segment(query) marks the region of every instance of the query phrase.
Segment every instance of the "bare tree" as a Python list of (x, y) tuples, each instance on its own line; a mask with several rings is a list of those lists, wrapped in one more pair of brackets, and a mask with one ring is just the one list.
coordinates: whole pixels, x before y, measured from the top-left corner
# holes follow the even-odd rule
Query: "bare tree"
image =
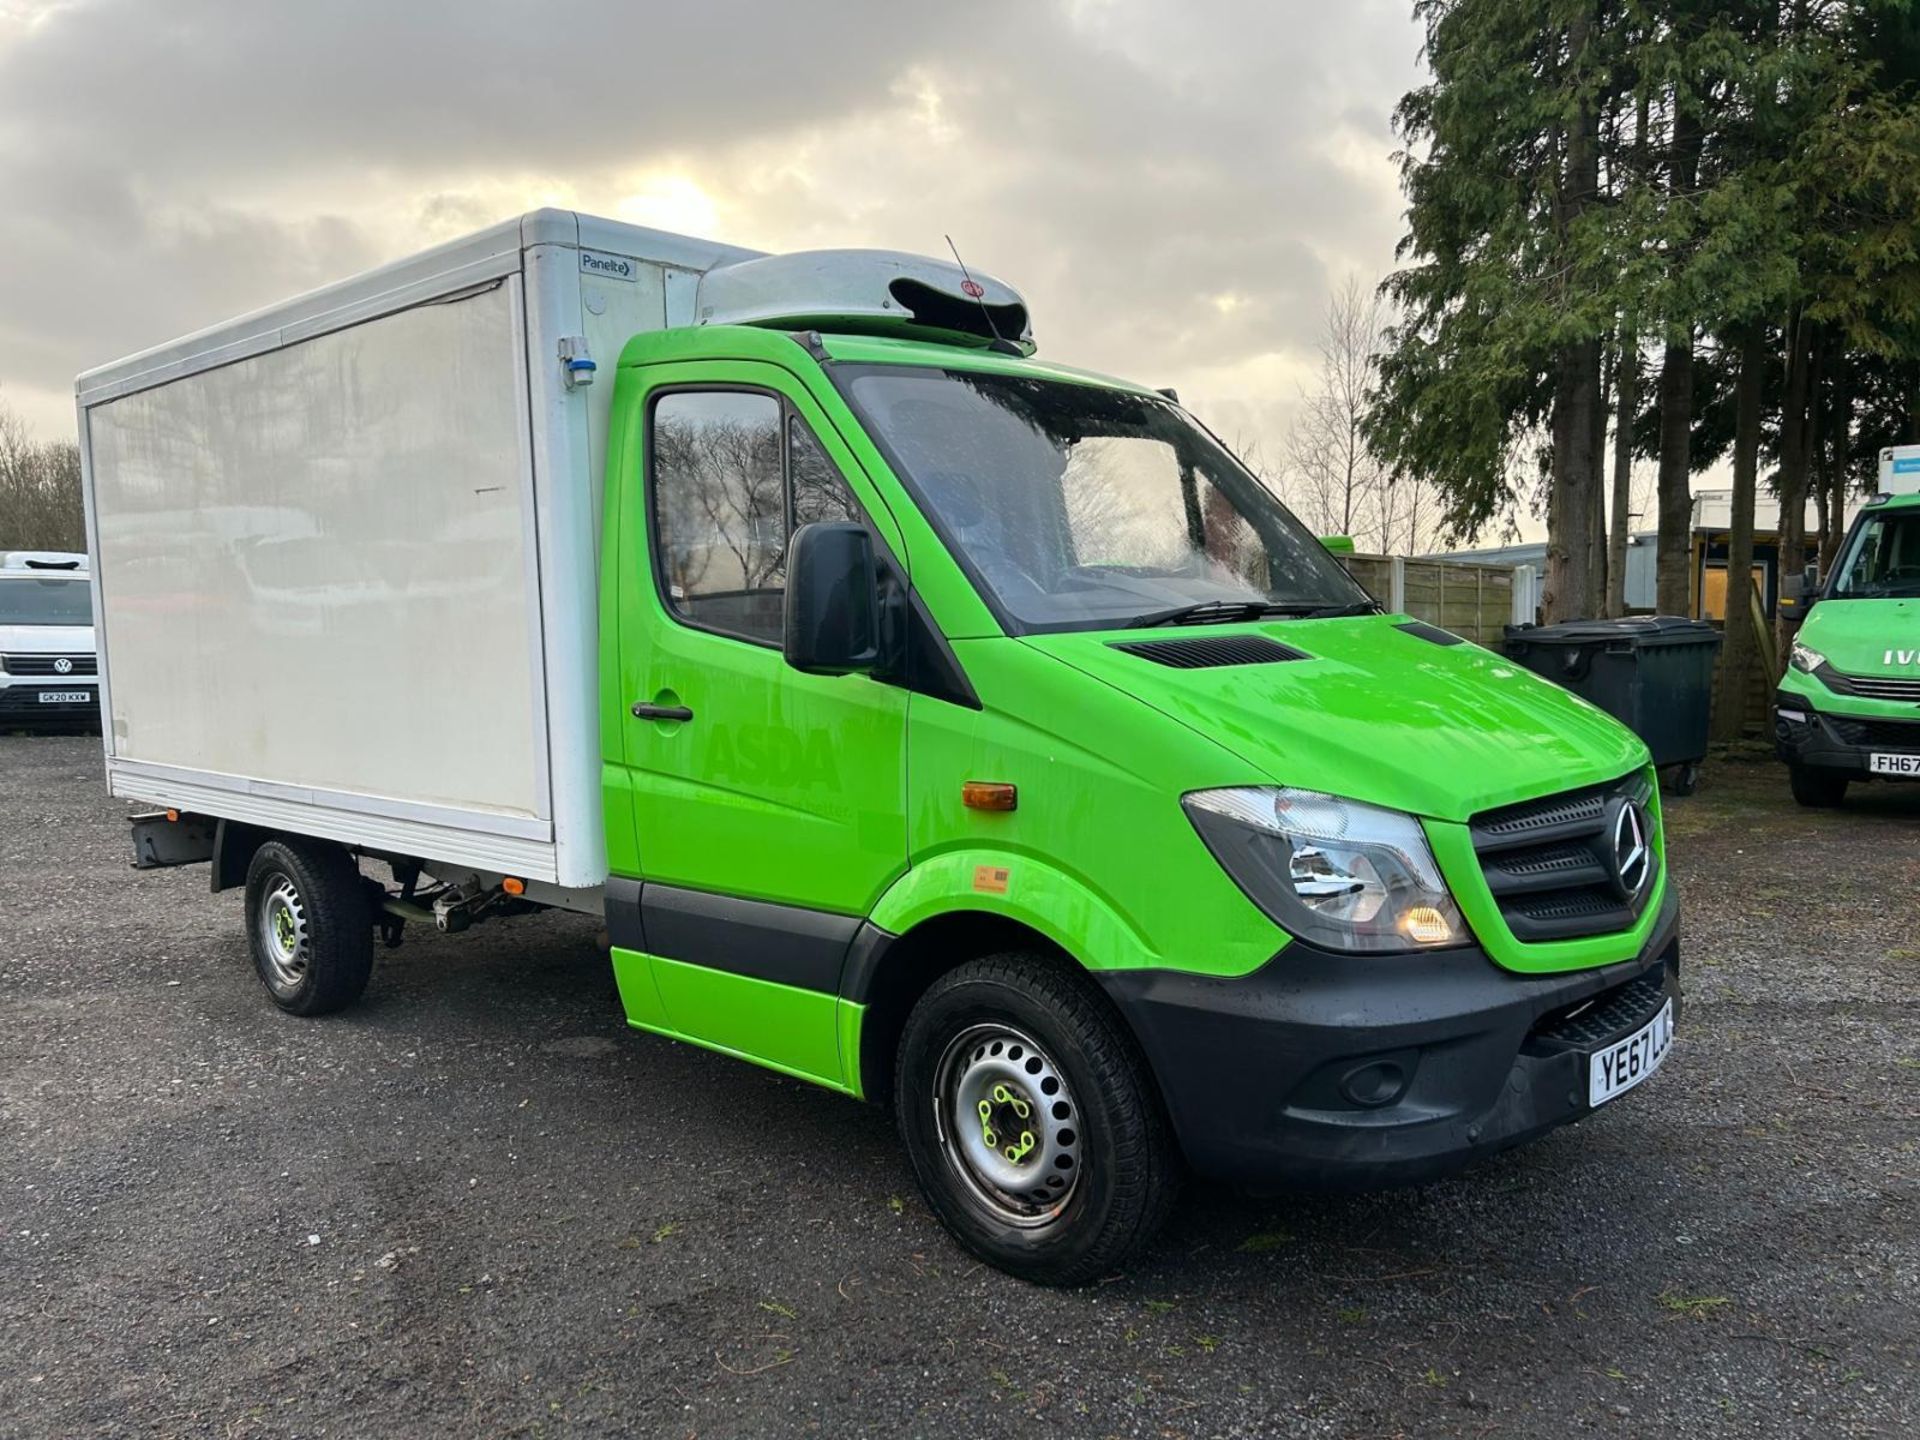
[(1319, 371), (1312, 390), (1302, 392), (1301, 408), (1287, 439), (1287, 499), (1305, 523), (1319, 532), (1351, 535), (1359, 548), (1384, 553), (1418, 554), (1434, 540), (1437, 518), (1430, 489), (1416, 482), (1393, 482), (1388, 469), (1370, 451), (1363, 432), (1389, 317), (1378, 289), (1355, 278), (1350, 278), (1328, 299), (1319, 342)]
[(1287, 441), (1295, 504), (1309, 524), (1319, 532), (1349, 534), (1366, 549), (1384, 542), (1375, 497), (1385, 486), (1385, 470), (1373, 461), (1362, 433), (1375, 357), (1380, 348), (1383, 319), (1378, 295), (1352, 277), (1328, 299), (1319, 345), (1320, 366), (1314, 389), (1301, 395), (1301, 409)]
[(80, 478), (80, 459), (77, 445), (70, 441), (36, 441), (19, 416), (0, 400), (0, 550), (23, 549), (78, 551), (86, 548)]
[(1437, 538), (1437, 508), (1431, 486), (1417, 478), (1390, 479), (1378, 490), (1378, 503), (1382, 519), (1381, 553), (1419, 556), (1432, 548)]

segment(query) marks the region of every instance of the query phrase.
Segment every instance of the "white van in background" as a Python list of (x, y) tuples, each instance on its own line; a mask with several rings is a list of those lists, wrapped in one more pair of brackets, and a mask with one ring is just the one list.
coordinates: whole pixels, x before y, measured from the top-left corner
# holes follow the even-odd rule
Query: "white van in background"
[(19, 728), (93, 726), (99, 723), (98, 670), (89, 573), (85, 554), (62, 552), (0, 551), (0, 731)]

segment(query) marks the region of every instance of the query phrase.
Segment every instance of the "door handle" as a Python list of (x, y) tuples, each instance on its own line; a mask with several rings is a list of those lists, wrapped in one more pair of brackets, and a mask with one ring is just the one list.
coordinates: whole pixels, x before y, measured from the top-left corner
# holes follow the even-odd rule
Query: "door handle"
[(690, 721), (693, 717), (693, 710), (685, 705), (667, 705), (639, 702), (631, 705), (631, 712), (635, 718), (681, 722)]

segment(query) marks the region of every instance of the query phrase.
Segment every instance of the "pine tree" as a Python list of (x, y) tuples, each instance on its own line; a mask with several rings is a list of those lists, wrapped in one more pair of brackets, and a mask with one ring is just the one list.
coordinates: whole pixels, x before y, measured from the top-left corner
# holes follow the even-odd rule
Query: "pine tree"
[[(1691, 479), (1732, 449), (1740, 550), (1751, 546), (1751, 503), (1771, 455), (1789, 532), (1813, 494), (1829, 545), (1873, 449), (1920, 429), (1920, 18), (1907, 0), (1419, 0), (1431, 81), (1405, 96), (1396, 113), (1409, 224), (1388, 289), (1401, 307), (1378, 371), (1367, 437), (1396, 475), (1433, 486), (1450, 536), (1469, 540), (1508, 521), (1535, 470), (1546, 478), (1550, 618), (1619, 607), (1627, 504), (1618, 492), (1609, 528), (1602, 500), (1607, 395), (1615, 396), (1615, 492), (1628, 486), (1635, 454), (1658, 457), (1658, 606), (1684, 614), (1693, 604)], [(1736, 555), (1727, 671), (1750, 670), (1754, 646)]]

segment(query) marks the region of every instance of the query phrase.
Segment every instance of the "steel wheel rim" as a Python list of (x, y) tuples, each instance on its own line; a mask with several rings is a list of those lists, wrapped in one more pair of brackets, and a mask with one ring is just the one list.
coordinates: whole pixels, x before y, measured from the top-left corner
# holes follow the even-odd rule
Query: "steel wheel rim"
[(1017, 1027), (997, 1022), (968, 1027), (948, 1042), (936, 1067), (933, 1102), (941, 1153), (971, 1207), (994, 1223), (1032, 1230), (1055, 1224), (1078, 1187), (1084, 1149), (1079, 1108), (1062, 1073), (1044, 1048)]
[(263, 956), (266, 961), (268, 983), (277, 991), (288, 992), (298, 989), (307, 977), (309, 966), (307, 921), (301, 896), (291, 877), (277, 873), (272, 878), (261, 908), (259, 925)]

